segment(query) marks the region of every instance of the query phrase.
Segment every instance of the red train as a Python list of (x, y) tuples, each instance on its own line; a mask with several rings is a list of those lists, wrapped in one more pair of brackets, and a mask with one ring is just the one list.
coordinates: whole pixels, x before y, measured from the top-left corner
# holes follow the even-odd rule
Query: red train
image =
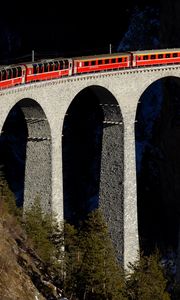
[(145, 67), (154, 65), (158, 65), (173, 64), (180, 63), (180, 48), (175, 49), (150, 50), (142, 51), (136, 51), (120, 53), (108, 54), (92, 56), (77, 57), (71, 58), (57, 58), (46, 60), (40, 60), (35, 62), (27, 63), (22, 63), (18, 65), (2, 66), (0, 68), (0, 89), (2, 89), (22, 84), (38, 81), (50, 80), (52, 79), (82, 74), (86, 73), (106, 71), (140, 67)]

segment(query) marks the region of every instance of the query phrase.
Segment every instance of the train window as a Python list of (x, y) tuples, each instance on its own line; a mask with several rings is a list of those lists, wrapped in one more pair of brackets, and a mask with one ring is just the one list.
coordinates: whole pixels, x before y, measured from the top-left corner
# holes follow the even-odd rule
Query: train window
[(68, 60), (65, 60), (64, 63), (64, 68), (67, 69), (69, 68), (69, 64)]
[(18, 77), (22, 76), (22, 71), (21, 67), (17, 67), (18, 75)]
[(39, 64), (39, 73), (42, 73), (43, 71), (43, 65), (41, 64)]
[(137, 56), (137, 59), (140, 60), (141, 60), (141, 56)]
[(48, 72), (48, 63), (44, 63), (44, 72)]
[(98, 60), (98, 65), (102, 64), (102, 60)]
[(112, 58), (111, 62), (112, 60), (112, 63), (116, 63), (116, 58)]
[(57, 70), (58, 70), (58, 62), (56, 60), (54, 63), (54, 69)]
[(37, 65), (35, 63), (33, 66), (33, 74), (37, 74)]
[(109, 64), (109, 59), (105, 59), (105, 64)]
[(53, 66), (52, 62), (49, 62), (49, 71), (53, 71)]
[(122, 58), (120, 56), (118, 59), (118, 62), (122, 62)]
[(151, 55), (151, 59), (156, 59), (156, 55), (152, 54), (154, 55)]
[(11, 79), (12, 75), (11, 74), (11, 69), (7, 69), (7, 79)]
[(89, 65), (89, 61), (85, 61), (84, 64), (84, 66), (88, 66)]
[(124, 62), (128, 61), (127, 60), (127, 57), (124, 57)]
[(96, 61), (94, 59), (92, 62), (91, 60), (91, 65), (96, 65)]
[(148, 60), (148, 55), (144, 55), (143, 58), (144, 60)]
[(60, 63), (60, 70), (64, 69), (63, 68), (63, 61), (58, 62)]
[(170, 58), (170, 53), (166, 53), (165, 56), (166, 58)]
[(6, 70), (2, 70), (1, 72), (2, 76), (2, 80), (6, 80)]
[(161, 59), (163, 58), (163, 54), (158, 54), (158, 58)]
[(12, 69), (12, 74), (13, 78), (17, 77), (17, 69), (15, 68)]
[(179, 55), (177, 53), (173, 53), (173, 57), (177, 57)]

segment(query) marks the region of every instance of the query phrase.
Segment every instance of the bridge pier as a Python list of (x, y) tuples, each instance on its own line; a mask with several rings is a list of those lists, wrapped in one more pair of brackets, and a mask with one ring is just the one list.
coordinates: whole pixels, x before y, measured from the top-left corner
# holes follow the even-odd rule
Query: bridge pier
[(137, 201), (136, 170), (135, 147), (134, 118), (130, 115), (125, 113), (124, 118), (124, 266), (127, 270), (129, 262), (133, 262), (137, 260), (139, 256), (139, 246), (138, 223), (138, 214)]
[(40, 199), (43, 211), (50, 211), (51, 207), (52, 188), (51, 177), (51, 140), (50, 129), (48, 121), (45, 117), (44, 113), (41, 107), (34, 101), (30, 99), (25, 99), (20, 101), (19, 105), (25, 117), (27, 126), (28, 135), (27, 139), (26, 152), (25, 177), (24, 192), (24, 202), (23, 206), (26, 211), (38, 196)]
[(103, 110), (104, 118), (103, 125), (102, 148), (101, 161), (100, 182), (99, 201), (99, 205), (103, 212), (104, 217), (107, 222), (110, 233), (117, 255), (119, 262), (123, 265), (124, 249), (124, 227), (123, 229), (124, 217), (123, 213), (124, 207), (124, 195), (123, 191), (124, 177), (124, 168), (123, 166), (124, 154), (123, 133), (124, 129), (122, 117), (120, 109), (118, 104), (113, 104), (107, 105), (101, 104)]

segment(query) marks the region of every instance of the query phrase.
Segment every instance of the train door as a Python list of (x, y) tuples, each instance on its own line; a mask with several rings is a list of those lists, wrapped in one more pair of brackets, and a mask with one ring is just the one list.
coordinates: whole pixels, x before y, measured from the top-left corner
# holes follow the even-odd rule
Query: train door
[(69, 61), (69, 71), (68, 75), (71, 76), (72, 74), (73, 62), (70, 58)]
[(25, 83), (25, 75), (26, 77), (25, 67), (23, 66), (18, 66), (17, 69), (17, 77), (20, 78), (21, 78), (21, 83)]
[(25, 67), (22, 67), (22, 84), (24, 84), (26, 80), (25, 81), (26, 77), (25, 79), (26, 75), (26, 71)]
[(73, 60), (73, 75), (77, 73), (77, 61), (75, 60)]
[(136, 67), (137, 66), (137, 62), (138, 56), (137, 55), (132, 53), (131, 56), (132, 67)]

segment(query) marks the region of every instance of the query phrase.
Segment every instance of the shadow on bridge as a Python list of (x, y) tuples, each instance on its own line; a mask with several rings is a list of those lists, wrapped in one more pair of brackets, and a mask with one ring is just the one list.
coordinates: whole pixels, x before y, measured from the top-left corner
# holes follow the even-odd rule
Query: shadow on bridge
[(63, 160), (63, 179), (64, 201), (64, 213), (65, 219), (77, 225), (90, 211), (100, 206), (109, 226), (110, 232), (118, 253), (118, 258), (122, 260), (123, 254), (123, 173), (123, 161), (124, 157), (123, 148), (123, 123), (121, 111), (117, 101), (111, 93), (103, 87), (97, 86), (90, 86), (81, 91), (73, 100), (68, 109), (64, 120), (62, 146)]
[(180, 79), (175, 77), (167, 77), (153, 83), (144, 93), (141, 97), (136, 116), (137, 121), (135, 130), (136, 140), (137, 181), (138, 214), (140, 245), (145, 254), (150, 254), (157, 246), (165, 257), (170, 249), (177, 255), (180, 244), (179, 236), (180, 226), (180, 133)]

